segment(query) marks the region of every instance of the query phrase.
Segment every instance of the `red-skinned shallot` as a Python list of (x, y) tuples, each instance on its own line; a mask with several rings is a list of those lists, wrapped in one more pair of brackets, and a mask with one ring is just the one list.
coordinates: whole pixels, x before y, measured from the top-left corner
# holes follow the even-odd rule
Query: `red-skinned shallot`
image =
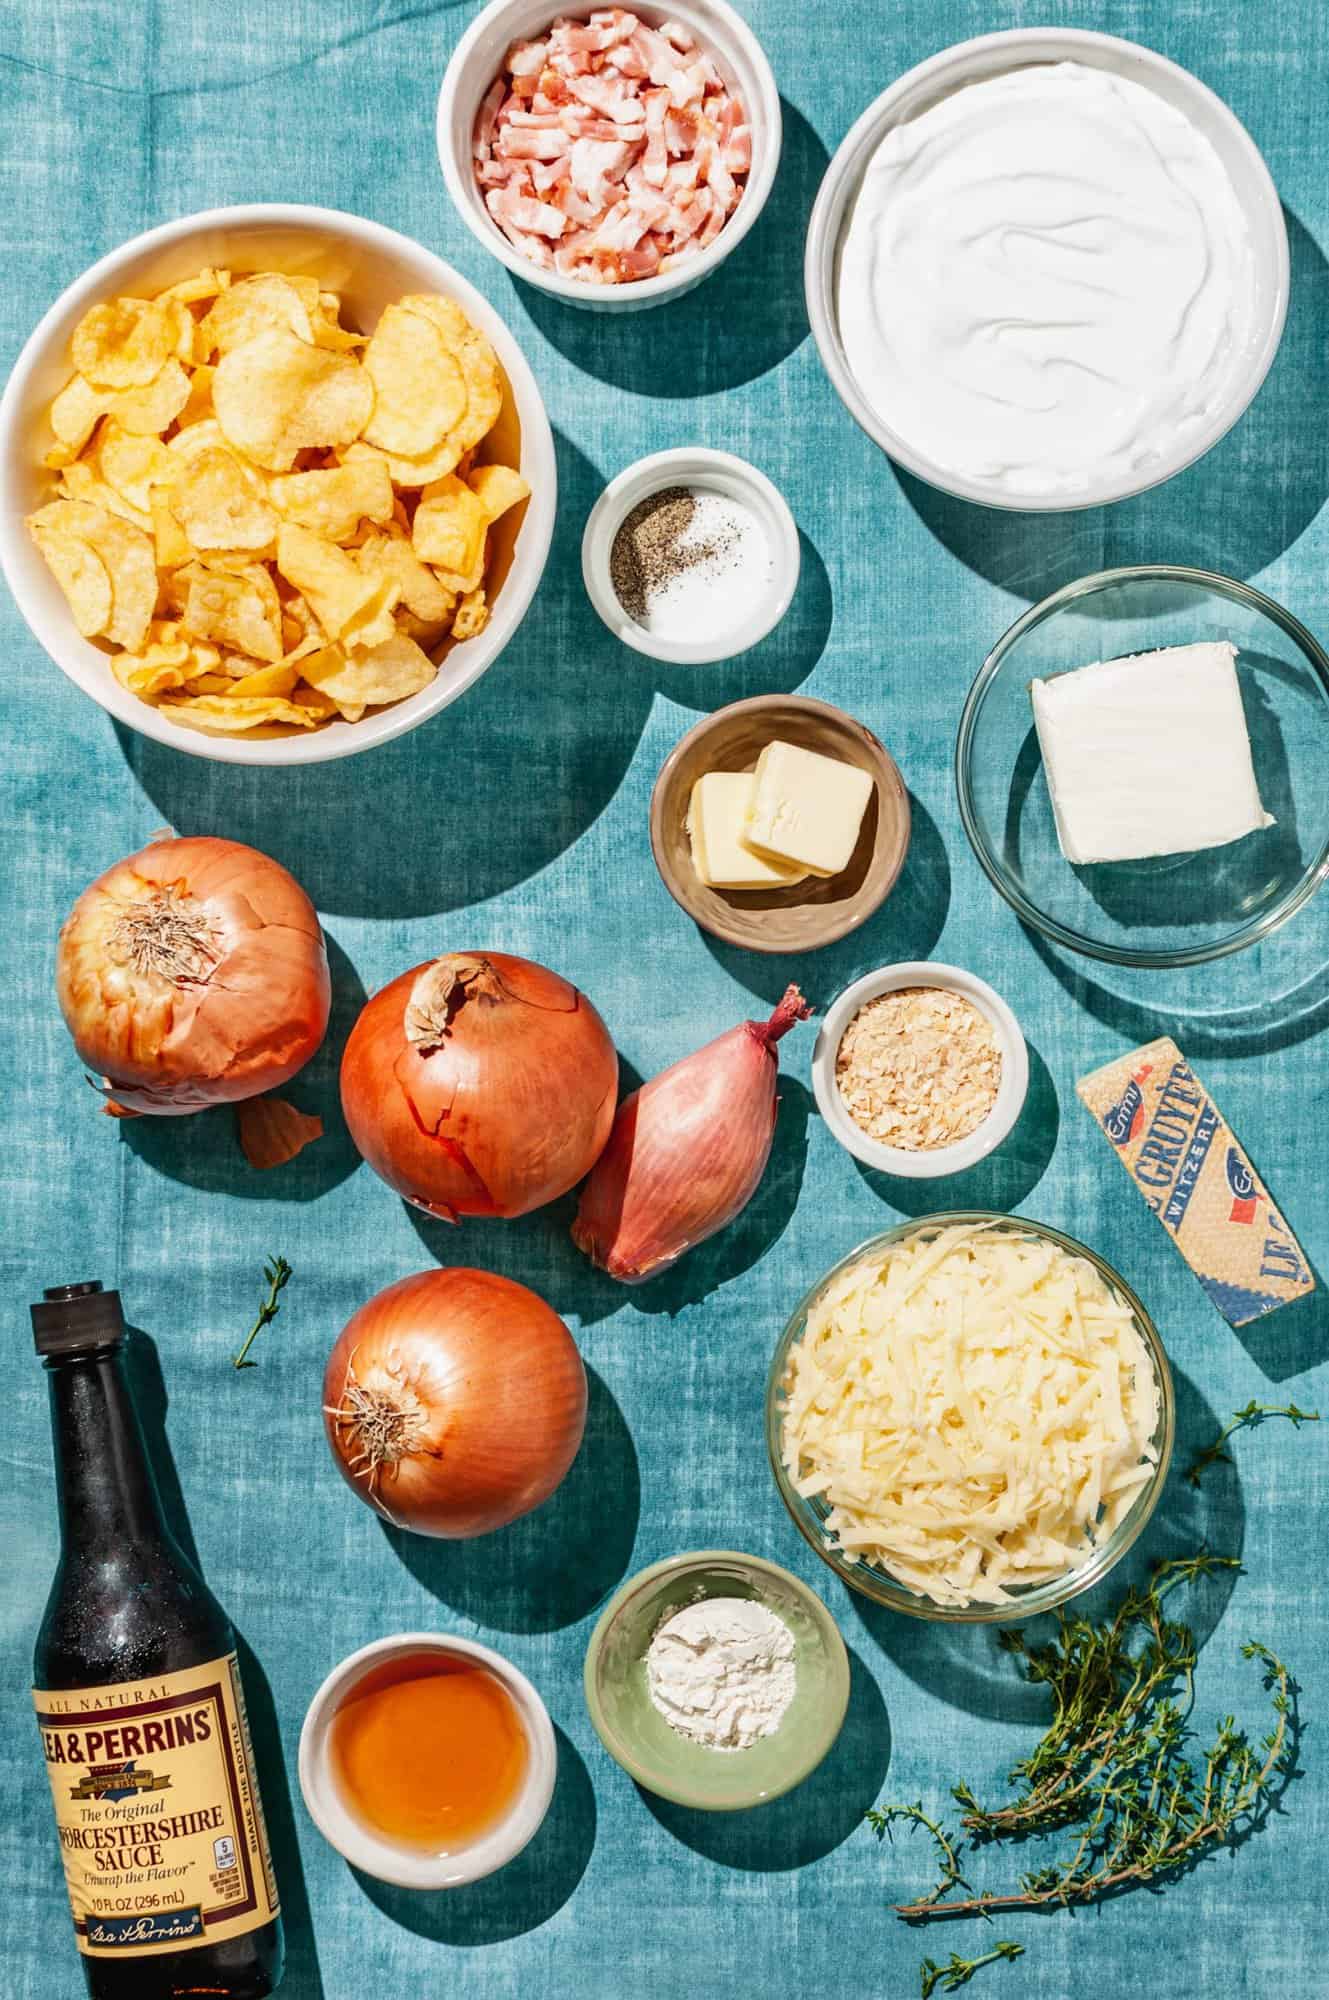
[(609, 1274), (627, 1283), (640, 1282), (666, 1269), (687, 1251), (728, 1224), (748, 1204), (762, 1177), (771, 1151), (777, 1110), (778, 1039), (811, 1012), (795, 985), (789, 987), (767, 1023), (747, 1020), (647, 1081), (621, 1104), (609, 1140), (582, 1193), (572, 1232), (574, 1242)]

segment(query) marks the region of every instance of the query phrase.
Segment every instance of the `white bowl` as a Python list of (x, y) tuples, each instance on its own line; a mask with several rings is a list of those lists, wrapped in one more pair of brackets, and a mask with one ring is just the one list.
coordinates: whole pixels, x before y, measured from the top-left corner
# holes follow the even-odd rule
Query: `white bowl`
[[(1279, 196), (1262, 157), (1249, 134), (1226, 104), (1192, 74), (1146, 47), (1108, 35), (1083, 30), (1048, 28), (999, 31), (947, 48), (904, 74), (871, 103), (847, 134), (827, 168), (811, 215), (805, 255), (805, 287), (810, 324), (824, 366), (839, 396), (857, 422), (895, 461), (933, 486), (964, 500), (1015, 511), (1072, 511), (1123, 499), (1166, 481), (1208, 452), (1242, 415), (1260, 387), (1277, 351), (1286, 317), (1290, 271), (1287, 235)], [(862, 393), (847, 359), (839, 331), (836, 298), (840, 246), (848, 216), (872, 155), (888, 130), (924, 112), (963, 86), (1027, 65), (1070, 60), (1122, 76), (1148, 88), (1189, 119), (1217, 150), (1248, 222), (1257, 268), (1256, 335), (1221, 407), (1141, 475), (1109, 479), (1076, 494), (1011, 495), (937, 465), (880, 418)]]
[[(801, 560), (798, 530), (788, 505), (772, 481), (754, 467), (730, 453), (698, 447), (666, 449), (637, 461), (615, 477), (603, 491), (588, 517), (582, 540), (582, 577), (594, 608), (614, 636), (644, 655), (675, 664), (705, 664), (732, 658), (762, 640), (786, 613), (797, 589)], [(622, 606), (613, 588), (610, 561), (615, 535), (628, 513), (650, 494), (678, 485), (707, 489), (748, 506), (765, 529), (772, 553), (771, 588), (744, 619), (707, 638), (673, 639), (648, 631)]]
[[(1008, 1137), (1020, 1114), (1028, 1089), (1028, 1051), (1019, 1025), (1009, 1006), (990, 986), (965, 969), (937, 961), (903, 962), (869, 973), (849, 986), (830, 1007), (818, 1034), (811, 1061), (814, 1094), (821, 1116), (839, 1142), (864, 1164), (902, 1179), (935, 1179), (967, 1169), (988, 1155)], [(986, 1119), (970, 1135), (950, 1145), (921, 1152), (892, 1147), (870, 1138), (849, 1116), (836, 1082), (835, 1065), (839, 1044), (850, 1022), (865, 1004), (885, 993), (916, 986), (946, 988), (962, 995), (990, 1021), (1002, 1052), (1002, 1072), (996, 1100)]]
[[(311, 1701), (301, 1733), (298, 1756), (299, 1779), (306, 1806), (323, 1836), (351, 1865), (383, 1881), (414, 1890), (439, 1890), (461, 1886), (491, 1874), (511, 1860), (529, 1843), (546, 1816), (556, 1779), (557, 1753), (552, 1724), (544, 1702), (526, 1676), (493, 1649), (470, 1639), (420, 1632), (395, 1635), (373, 1642), (350, 1655), (328, 1675)], [(522, 1788), (508, 1815), (488, 1833), (454, 1854), (433, 1856), (395, 1845), (365, 1825), (347, 1809), (332, 1769), (328, 1738), (334, 1714), (354, 1687), (370, 1671), (398, 1657), (424, 1652), (463, 1658), (490, 1670), (514, 1702), (528, 1738), (529, 1760)]]
[(693, 33), (742, 100), (752, 132), (752, 158), (746, 186), (736, 209), (710, 246), (668, 272), (633, 283), (602, 285), (571, 279), (531, 264), (509, 242), (486, 211), (472, 164), (472, 136), (478, 111), (512, 42), (535, 38), (560, 17), (585, 18), (592, 5), (551, 4), (551, 0), (490, 0), (461, 38), (445, 71), (437, 104), (436, 133), (439, 158), (447, 188), (458, 213), (482, 245), (518, 277), (558, 299), (594, 310), (637, 310), (685, 294), (717, 268), (752, 228), (767, 200), (779, 161), (782, 133), (780, 98), (770, 65), (756, 36), (727, 0), (677, 0), (677, 4), (632, 4), (632, 11), (651, 26), (674, 20)]
[[(0, 564), (27, 624), (61, 670), (111, 715), (140, 733), (196, 756), (238, 764), (307, 764), (355, 754), (407, 732), (451, 703), (480, 677), (512, 637), (526, 612), (544, 569), (555, 517), (557, 476), (552, 437), (540, 392), (516, 341), (491, 305), (445, 261), (403, 235), (354, 215), (297, 204), (225, 208), (188, 216), (138, 236), (100, 260), (62, 294), (27, 340), (0, 400)], [(453, 297), (492, 342), (508, 382), (497, 435), (515, 450), (532, 491), (488, 625), (478, 637), (452, 647), (429, 688), (352, 724), (339, 719), (307, 732), (262, 740), (208, 737), (184, 727), (118, 684), (106, 653), (78, 633), (65, 599), (23, 525), (25, 516), (52, 494), (53, 478), (40, 463), (50, 441), (46, 409), (70, 375), (68, 339), (87, 308), (100, 299), (165, 287), (209, 264), (240, 271), (274, 268), (317, 276), (321, 284), (344, 295), (349, 318), (372, 327), (384, 305), (409, 292), (431, 291)]]

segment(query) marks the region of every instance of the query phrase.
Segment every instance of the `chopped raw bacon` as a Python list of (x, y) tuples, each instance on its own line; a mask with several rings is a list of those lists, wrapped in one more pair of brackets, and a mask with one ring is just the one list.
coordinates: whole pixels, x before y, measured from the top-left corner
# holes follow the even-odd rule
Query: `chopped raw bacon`
[(473, 139), (474, 168), (488, 212), (510, 243), (532, 263), (591, 284), (631, 283), (669, 269), (713, 242), (740, 201), (751, 162), (751, 133), (742, 103), (730, 92), (711, 58), (676, 21), (652, 28), (626, 8), (606, 5), (581, 18), (559, 18), (541, 39), (514, 42), (478, 113)]

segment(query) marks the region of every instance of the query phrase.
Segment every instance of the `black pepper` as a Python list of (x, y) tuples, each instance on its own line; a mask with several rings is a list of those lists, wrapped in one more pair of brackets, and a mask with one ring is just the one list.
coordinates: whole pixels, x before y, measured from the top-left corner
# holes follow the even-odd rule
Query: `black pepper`
[(723, 557), (735, 542), (735, 531), (730, 528), (707, 540), (691, 543), (684, 540), (698, 508), (694, 492), (682, 486), (666, 488), (644, 498), (626, 515), (614, 538), (610, 555), (610, 577), (616, 595), (624, 610), (639, 623), (646, 622), (652, 596), (685, 571)]

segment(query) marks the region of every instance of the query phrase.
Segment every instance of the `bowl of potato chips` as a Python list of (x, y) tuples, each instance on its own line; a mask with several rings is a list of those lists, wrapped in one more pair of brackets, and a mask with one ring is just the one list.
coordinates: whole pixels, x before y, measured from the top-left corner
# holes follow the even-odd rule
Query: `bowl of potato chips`
[(191, 753), (238, 763), (304, 763), (356, 753), (412, 729), (472, 686), (513, 635), (535, 592), (548, 554), (557, 494), (553, 442), (542, 399), (518, 344), (491, 306), (447, 264), (404, 236), (352, 215), (310, 207), (264, 206), (209, 211), (143, 234), (102, 260), (63, 294), (27, 341), (0, 402), (0, 560), (31, 631), (70, 679), (125, 725)]

